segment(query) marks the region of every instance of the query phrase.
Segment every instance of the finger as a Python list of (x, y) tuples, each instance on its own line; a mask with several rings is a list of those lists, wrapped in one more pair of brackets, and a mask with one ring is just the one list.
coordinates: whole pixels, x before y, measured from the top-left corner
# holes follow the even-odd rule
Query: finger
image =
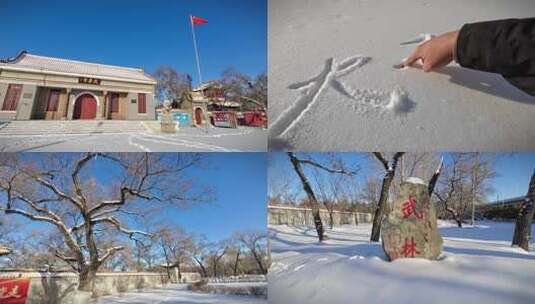
[(405, 66), (410, 66), (414, 64), (417, 60), (421, 59), (422, 55), (421, 57), (420, 47), (416, 48), (412, 54), (403, 62)]
[(430, 60), (423, 60), (422, 70), (425, 72), (430, 72), (434, 67), (434, 62), (433, 62)]

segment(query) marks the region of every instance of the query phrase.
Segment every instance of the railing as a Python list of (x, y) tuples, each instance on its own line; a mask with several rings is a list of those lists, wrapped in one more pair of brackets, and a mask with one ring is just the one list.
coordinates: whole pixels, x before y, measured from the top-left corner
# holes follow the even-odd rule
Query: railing
[(266, 282), (267, 280), (266, 276), (264, 275), (244, 275), (242, 276), (238, 276), (220, 277), (208, 278), (207, 281), (209, 283), (249, 283)]
[[(312, 209), (300, 207), (282, 206), (268, 206), (268, 223), (271, 225), (312, 225), (313, 223)], [(331, 218), (333, 222), (333, 226), (350, 225), (357, 225), (360, 223), (369, 223), (372, 219), (372, 215), (368, 213), (340, 211), (333, 210), (332, 212), (326, 209), (320, 209), (320, 216), (325, 223), (330, 225)]]

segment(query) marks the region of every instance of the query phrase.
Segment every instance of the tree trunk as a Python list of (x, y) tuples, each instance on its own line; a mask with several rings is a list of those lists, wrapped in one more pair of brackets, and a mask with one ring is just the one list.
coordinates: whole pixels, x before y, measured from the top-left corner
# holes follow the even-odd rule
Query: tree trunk
[(374, 153), (375, 157), (382, 163), (385, 168), (386, 172), (383, 179), (380, 196), (377, 207), (374, 214), (372, 230), (371, 234), (370, 241), (374, 242), (378, 242), (380, 238), (380, 234), (382, 222), (384, 218), (387, 213), (387, 208), (389, 192), (392, 182), (394, 178), (397, 165), (399, 159), (403, 156), (404, 152), (397, 152), (393, 157), (390, 166), (388, 163), (383, 157), (381, 153)]
[(213, 277), (217, 277), (217, 266), (218, 262), (217, 259), (214, 259), (213, 264), (214, 264), (213, 267)]
[(333, 210), (331, 210), (329, 212), (330, 224), (330, 228), (332, 231), (334, 223)]
[(534, 207), (535, 201), (535, 169), (530, 180), (528, 193), (526, 198), (521, 207), (517, 217), (513, 238), (512, 245), (515, 245), (529, 252), (529, 245), (531, 238), (531, 227), (535, 209)]
[(91, 292), (93, 291), (94, 281), (98, 267), (94, 267), (93, 265), (89, 265), (87, 266), (83, 266), (79, 274), (79, 281), (78, 290), (80, 291)]
[(196, 258), (194, 258), (195, 260), (198, 264), (200, 266), (203, 277), (207, 277), (208, 276), (207, 273), (206, 269), (204, 265), (201, 261)]
[(240, 250), (238, 250), (237, 253), (233, 269), (234, 276), (237, 276), (239, 261), (240, 254)]
[(378, 204), (374, 214), (372, 230), (370, 241), (374, 242), (378, 242), (380, 237), (380, 233), (382, 221), (386, 213), (387, 209), (387, 205), (390, 187), (393, 180), (394, 175), (394, 171), (387, 171), (383, 179), (382, 187)]
[(314, 223), (320, 243), (324, 240), (324, 230), (322, 221), (320, 215), (320, 209), (319, 204), (313, 191), (308, 180), (305, 175), (300, 162), (299, 161), (292, 152), (287, 152), (287, 153), (294, 168), (302, 183), (304, 191), (306, 192), (308, 197), (311, 204), (314, 221)]
[(170, 269), (170, 263), (167, 251), (165, 247), (166, 246), (162, 244), (162, 248), (163, 250), (166, 263), (166, 271), (168, 278), (169, 281), (173, 281), (172, 280)]
[(262, 262), (262, 259), (258, 254), (255, 249), (255, 251), (252, 251), (253, 256), (259, 267), (259, 268), (262, 273), (263, 274), (267, 274), (267, 271), (264, 266)]
[(444, 202), (445, 208), (446, 211), (450, 213), (453, 217), (453, 218), (457, 224), (459, 228), (462, 228), (462, 213), (459, 213), (457, 212), (453, 209), (449, 207), (448, 206), (446, 202)]

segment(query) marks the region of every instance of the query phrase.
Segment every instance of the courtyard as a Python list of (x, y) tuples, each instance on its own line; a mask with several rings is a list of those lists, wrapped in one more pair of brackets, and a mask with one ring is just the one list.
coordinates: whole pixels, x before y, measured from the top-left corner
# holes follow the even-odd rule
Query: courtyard
[[(164, 152), (169, 151), (196, 152), (200, 151), (211, 152), (266, 151), (266, 143), (267, 131), (259, 128), (242, 127), (237, 129), (212, 127), (206, 128), (185, 127), (173, 134), (165, 134), (144, 126), (142, 122), (128, 121), (116, 122), (78, 121), (74, 122), (62, 121), (18, 121), (16, 127), (12, 121), (8, 127), (0, 128), (0, 151), (7, 152), (53, 152), (64, 151), (68, 152), (91, 151), (122, 152)], [(75, 122), (77, 127), (72, 127)]]
[(187, 289), (187, 285), (181, 284), (174, 284), (165, 288), (150, 290), (138, 293), (134, 292), (125, 293), (119, 296), (108, 296), (99, 298), (94, 304), (110, 304), (127, 303), (131, 304), (154, 303), (179, 304), (200, 304), (207, 303), (234, 304), (241, 303), (246, 304), (267, 303), (267, 299), (250, 296), (241, 296), (218, 294), (208, 294), (192, 292)]

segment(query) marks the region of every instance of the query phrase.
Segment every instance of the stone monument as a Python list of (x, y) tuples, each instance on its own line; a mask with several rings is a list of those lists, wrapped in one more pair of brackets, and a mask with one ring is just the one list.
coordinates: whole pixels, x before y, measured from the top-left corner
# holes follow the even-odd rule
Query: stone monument
[(401, 186), (399, 194), (396, 199), (390, 213), (382, 225), (382, 233), (381, 231), (383, 249), (390, 261), (400, 258), (423, 258), (433, 260), (437, 260), (442, 251), (442, 238), (437, 227), (437, 218), (435, 206), (430, 203), (430, 198), (428, 190), (428, 185), (418, 178), (408, 178)]
[(166, 133), (176, 133), (177, 127), (177, 122), (175, 122), (173, 116), (171, 112), (171, 103), (169, 100), (165, 100), (161, 114), (161, 132)]

